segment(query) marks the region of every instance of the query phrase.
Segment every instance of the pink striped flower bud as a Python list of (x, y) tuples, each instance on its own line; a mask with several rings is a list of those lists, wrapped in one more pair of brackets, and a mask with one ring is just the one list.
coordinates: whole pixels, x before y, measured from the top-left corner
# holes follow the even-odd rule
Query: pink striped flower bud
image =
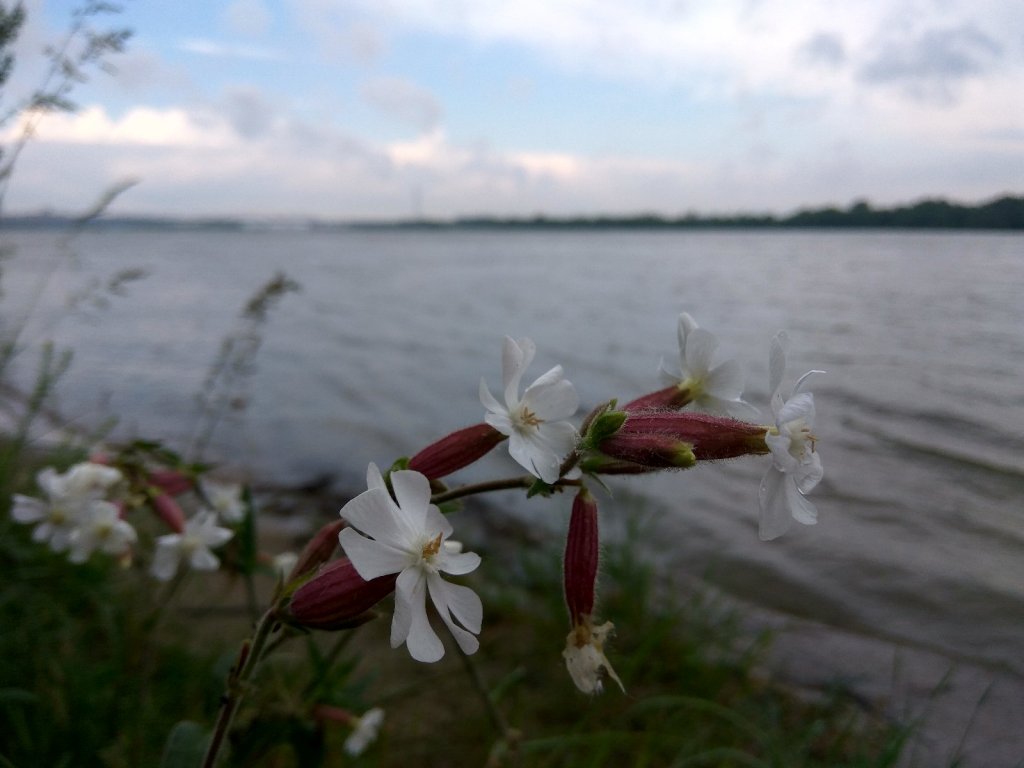
[(166, 523), (171, 530), (178, 534), (184, 533), (185, 529), (185, 515), (181, 508), (173, 498), (165, 493), (161, 493), (153, 498), (151, 503), (158, 516)]
[(687, 445), (696, 461), (728, 459), (745, 455), (764, 454), (769, 452), (765, 439), (769, 427), (701, 413), (658, 410), (643, 410), (631, 413), (620, 431), (600, 444), (600, 450), (608, 456), (651, 466), (690, 466), (683, 464), (659, 464), (671, 450), (673, 443)]
[(151, 471), (148, 476), (149, 483), (162, 491), (166, 494), (173, 496), (178, 496), (193, 489), (195, 480), (186, 474), (177, 470), (165, 469)]
[(572, 625), (576, 625), (593, 612), (599, 555), (598, 511), (596, 501), (585, 487), (580, 489), (573, 503), (564, 556), (564, 581), (565, 597)]
[(593, 623), (592, 616), (594, 608), (599, 551), (598, 517), (596, 502), (585, 487), (578, 492), (573, 504), (564, 558), (564, 580), (565, 594), (571, 625), (563, 655), (569, 673), (577, 688), (585, 693), (594, 694), (601, 692), (605, 678), (611, 678), (624, 690), (622, 683), (604, 653), (604, 646), (613, 629), (611, 621), (597, 627)]
[(693, 400), (689, 387), (674, 384), (665, 388), (642, 396), (626, 404), (621, 410), (632, 411), (656, 409), (676, 410), (681, 409)]
[(655, 433), (640, 433), (623, 431), (602, 442), (600, 450), (615, 459), (648, 469), (673, 469), (690, 468), (697, 463), (691, 444), (670, 435)]
[(442, 478), (473, 463), (485, 455), (507, 437), (488, 424), (480, 424), (459, 430), (426, 447), (410, 459), (408, 468), (422, 474), (431, 480)]
[(286, 581), (291, 581), (315, 570), (330, 560), (338, 546), (338, 536), (340, 532), (346, 525), (345, 520), (339, 519), (323, 526), (305, 546), (299, 556)]
[(285, 611), (284, 618), (297, 625), (314, 629), (335, 630), (357, 626), (367, 620), (367, 612), (375, 605), (394, 591), (397, 574), (383, 576), (367, 581), (361, 578), (349, 559), (341, 559), (328, 564), (314, 577), (297, 589)]

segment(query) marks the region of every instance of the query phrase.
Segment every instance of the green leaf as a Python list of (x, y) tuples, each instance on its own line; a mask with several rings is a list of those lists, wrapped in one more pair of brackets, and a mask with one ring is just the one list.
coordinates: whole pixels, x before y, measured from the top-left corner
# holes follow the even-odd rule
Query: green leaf
[(180, 721), (172, 729), (168, 737), (160, 763), (160, 768), (197, 768), (201, 765), (204, 758), (208, 740), (207, 730), (197, 723), (189, 721)]

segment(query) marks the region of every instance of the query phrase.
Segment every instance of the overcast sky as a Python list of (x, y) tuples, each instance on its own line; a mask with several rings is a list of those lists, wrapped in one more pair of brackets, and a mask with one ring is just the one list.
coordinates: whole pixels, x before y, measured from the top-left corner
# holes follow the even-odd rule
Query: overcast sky
[[(140, 179), (112, 208), (122, 214), (312, 216), (336, 219), (497, 214), (789, 212), (801, 206), (846, 205), (858, 198), (889, 205), (935, 195), (971, 203), (1024, 190), (1024, 2), (1018, 0), (461, 0), (126, 0), (123, 14), (97, 20), (133, 28), (129, 51), (112, 59), (115, 74), (98, 73), (76, 92), (77, 113), (47, 116), (22, 156), (5, 203), (7, 211), (84, 209), (108, 186), (129, 176)], [(19, 45), (19, 63), (2, 100), (7, 107), (41, 76), (40, 48), (66, 30), (71, 0), (28, 0), (29, 21)], [(12, 142), (18, 126), (7, 124), (0, 140)]]

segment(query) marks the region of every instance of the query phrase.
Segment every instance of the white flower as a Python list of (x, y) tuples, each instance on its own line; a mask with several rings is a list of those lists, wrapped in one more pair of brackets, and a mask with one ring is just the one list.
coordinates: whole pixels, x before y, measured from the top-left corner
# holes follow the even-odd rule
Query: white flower
[(242, 522), (246, 512), (245, 506), (242, 496), (242, 487), (237, 484), (223, 484), (205, 480), (201, 484), (202, 494), (206, 501), (222, 522), (230, 524)]
[(532, 383), (525, 391), (521, 399), (518, 394), (521, 377), (535, 356), (535, 345), (528, 339), (517, 341), (505, 336), (502, 361), (505, 405), (501, 404), (492, 396), (483, 378), (480, 385), (480, 399), (487, 411), (485, 421), (501, 433), (509, 436), (509, 453), (520, 465), (547, 483), (555, 483), (559, 478), (559, 469), (564, 458), (575, 446), (577, 435), (572, 423), (561, 420), (572, 416), (578, 408), (579, 400), (573, 385), (563, 377), (563, 368), (557, 365)]
[(351, 756), (357, 756), (363, 753), (370, 744), (376, 739), (384, 718), (384, 710), (380, 708), (372, 708), (360, 717), (353, 717), (351, 723), (353, 727), (353, 731), (346, 739), (343, 745), (345, 752)]
[(71, 496), (96, 499), (103, 498), (122, 477), (120, 471), (115, 468), (92, 462), (82, 462), (71, 467), (63, 477), (65, 493)]
[(33, 540), (40, 543), (47, 541), (54, 552), (65, 552), (70, 546), (72, 535), (83, 516), (92, 504), (100, 499), (109, 489), (121, 479), (120, 471), (110, 467), (86, 462), (75, 465), (62, 475), (52, 468), (45, 468), (37, 474), (37, 484), (46, 500), (15, 494), (11, 512), (13, 519), (17, 522), (25, 524), (37, 523), (32, 536)]
[(226, 543), (234, 534), (231, 530), (216, 526), (216, 516), (210, 512), (202, 512), (186, 522), (184, 532), (180, 534), (171, 534), (162, 536), (157, 539), (157, 547), (151, 568), (151, 575), (162, 581), (169, 581), (176, 573), (182, 560), (186, 561), (193, 570), (209, 571), (216, 570), (221, 562), (210, 550)]
[(566, 646), (563, 654), (569, 674), (579, 690), (588, 694), (602, 693), (603, 681), (606, 676), (614, 680), (625, 693), (624, 686), (604, 654), (603, 649), (605, 642), (614, 629), (614, 625), (610, 622), (594, 627), (587, 618), (583, 623), (576, 625), (567, 637)]
[(712, 362), (719, 342), (713, 334), (699, 326), (689, 314), (681, 313), (678, 324), (678, 335), (681, 376), (669, 371), (662, 362), (660, 373), (664, 383), (688, 390), (691, 405), (694, 410), (715, 414), (723, 414), (738, 417), (755, 413), (756, 409), (741, 398), (744, 382), (741, 368), (735, 360), (728, 360), (712, 368)]
[(460, 576), (478, 568), (480, 557), (473, 553), (460, 553), (448, 540), (454, 529), (430, 499), (431, 493), (428, 479), (418, 472), (407, 470), (392, 472), (391, 482), (395, 495), (393, 500), (376, 465), (370, 464), (367, 474), (368, 490), (346, 504), (339, 514), (351, 525), (340, 532), (339, 541), (359, 575), (366, 580), (397, 573), (394, 615), (391, 630), (391, 644), (394, 649), (405, 642), (411, 656), (418, 661), (435, 662), (444, 656), (444, 647), (428, 620), (426, 609), (427, 594), (464, 653), (471, 654), (477, 650), (482, 618), (482, 606), (479, 597), (469, 588), (448, 583), (441, 578), (441, 572)]
[(72, 532), (70, 538), (70, 560), (75, 563), (84, 563), (96, 549), (111, 555), (118, 556), (126, 554), (137, 539), (136, 531), (129, 523), (121, 519), (118, 507), (106, 501), (93, 501), (83, 514), (78, 526)]
[(801, 376), (794, 386), (789, 398), (784, 401), (780, 391), (785, 368), (788, 336), (782, 331), (772, 341), (770, 352), (770, 372), (771, 406), (775, 422), (765, 438), (772, 455), (772, 465), (765, 474), (759, 490), (760, 518), (760, 537), (764, 540), (774, 539), (785, 532), (793, 519), (803, 524), (816, 524), (818, 511), (803, 495), (814, 488), (824, 475), (820, 457), (815, 448), (815, 438), (812, 432), (815, 413), (813, 395), (799, 391), (809, 376), (823, 371), (812, 370)]

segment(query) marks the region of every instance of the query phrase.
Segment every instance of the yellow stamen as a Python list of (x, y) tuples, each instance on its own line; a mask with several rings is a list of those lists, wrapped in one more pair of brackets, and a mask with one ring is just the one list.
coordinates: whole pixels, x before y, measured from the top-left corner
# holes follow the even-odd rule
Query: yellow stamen
[(443, 534), (439, 533), (436, 538), (426, 543), (422, 549), (422, 556), (424, 560), (429, 560), (435, 556), (439, 551), (441, 547)]

